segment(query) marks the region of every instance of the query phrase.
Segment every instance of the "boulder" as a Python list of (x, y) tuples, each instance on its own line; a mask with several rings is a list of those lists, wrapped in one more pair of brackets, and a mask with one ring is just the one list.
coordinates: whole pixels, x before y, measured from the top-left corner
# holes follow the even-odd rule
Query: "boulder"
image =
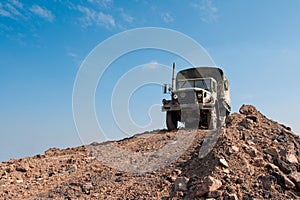
[(208, 192), (212, 192), (218, 189), (222, 186), (222, 182), (221, 181), (210, 176), (205, 177), (203, 180), (202, 180), (200, 184), (197, 188), (198, 189), (196, 193), (197, 196), (200, 197), (208, 193)]

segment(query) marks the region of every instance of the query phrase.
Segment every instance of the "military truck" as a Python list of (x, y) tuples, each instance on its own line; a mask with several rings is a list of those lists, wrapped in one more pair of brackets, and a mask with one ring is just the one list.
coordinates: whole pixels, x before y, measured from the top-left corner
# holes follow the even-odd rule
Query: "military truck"
[(172, 85), (166, 84), (164, 86), (164, 94), (169, 93), (171, 96), (171, 100), (162, 99), (162, 111), (166, 113), (166, 123), (168, 130), (173, 130), (178, 128), (178, 122), (182, 122), (186, 128), (194, 128), (213, 129), (220, 128), (225, 122), (226, 117), (228, 116), (231, 110), (230, 103), (230, 90), (229, 83), (224, 73), (220, 68), (214, 67), (195, 67), (179, 71), (176, 76), (176, 82), (175, 79), (175, 74), (176, 66), (173, 62)]

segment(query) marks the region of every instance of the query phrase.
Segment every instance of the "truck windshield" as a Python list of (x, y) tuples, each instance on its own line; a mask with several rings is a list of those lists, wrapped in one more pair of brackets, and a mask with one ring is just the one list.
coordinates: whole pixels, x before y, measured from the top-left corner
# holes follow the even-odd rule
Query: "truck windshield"
[(211, 80), (209, 79), (202, 79), (200, 80), (190, 80), (178, 81), (178, 88), (189, 88), (193, 87), (200, 88), (207, 90), (211, 90)]

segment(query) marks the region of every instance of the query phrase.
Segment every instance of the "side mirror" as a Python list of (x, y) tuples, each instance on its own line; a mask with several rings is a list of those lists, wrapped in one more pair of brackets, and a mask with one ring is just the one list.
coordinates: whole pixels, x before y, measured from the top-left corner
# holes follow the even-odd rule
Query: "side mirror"
[(229, 84), (227, 80), (225, 80), (224, 85), (224, 87), (226, 91), (229, 90)]
[(169, 85), (171, 84), (164, 84), (163, 87), (163, 94), (169, 94), (172, 90), (171, 86)]

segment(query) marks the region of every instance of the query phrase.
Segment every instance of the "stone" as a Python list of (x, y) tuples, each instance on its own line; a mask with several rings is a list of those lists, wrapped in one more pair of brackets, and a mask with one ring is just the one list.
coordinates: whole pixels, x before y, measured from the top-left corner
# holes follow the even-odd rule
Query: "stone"
[(255, 199), (254, 199), (252, 194), (247, 194), (245, 195), (244, 195), (242, 200), (257, 200)]
[(254, 123), (253, 121), (247, 118), (244, 118), (240, 123), (239, 125), (247, 129), (251, 129)]
[(286, 156), (286, 160), (290, 162), (290, 163), (294, 163), (297, 164), (298, 162), (298, 161), (295, 155), (293, 154), (289, 154)]
[(240, 113), (246, 115), (252, 115), (257, 116), (258, 112), (256, 108), (254, 106), (250, 105), (246, 105), (244, 104), (239, 110)]
[(231, 147), (234, 152), (239, 152), (239, 148), (235, 146), (233, 146)]
[(255, 147), (246, 145), (245, 143), (243, 146), (244, 151), (252, 157), (255, 157), (257, 155), (257, 151)]
[(189, 180), (187, 177), (179, 177), (175, 180), (174, 185), (175, 192), (176, 191), (187, 191), (188, 187), (187, 189), (187, 184)]
[(254, 160), (253, 165), (257, 167), (265, 167), (266, 165), (266, 163), (263, 158), (254, 158)]
[(277, 185), (278, 184), (284, 188), (291, 189), (293, 189), (295, 186), (295, 184), (287, 177), (283, 174), (281, 173), (273, 172), (270, 174), (276, 178)]
[(30, 168), (28, 163), (22, 163), (16, 166), (16, 171), (25, 172), (27, 172)]
[(209, 198), (217, 198), (222, 196), (223, 192), (219, 190), (216, 190), (212, 192), (209, 192), (206, 196)]
[(275, 165), (271, 163), (267, 163), (266, 167), (268, 171), (276, 171), (276, 172), (280, 171), (278, 167)]
[(204, 178), (199, 185), (197, 189), (199, 190), (196, 193), (197, 196), (200, 197), (208, 193), (208, 192), (212, 192), (219, 189), (222, 185), (222, 183), (221, 181), (210, 176), (208, 176)]
[(239, 200), (236, 194), (229, 194), (227, 197), (228, 200)]
[(291, 173), (292, 169), (291, 168), (288, 164), (281, 160), (276, 158), (275, 160), (274, 158), (274, 164), (279, 167), (280, 170), (286, 174), (287, 174)]
[(25, 182), (21, 179), (22, 180), (16, 180), (16, 183), (21, 183)]
[(243, 179), (239, 178), (237, 178), (235, 182), (238, 184), (242, 184), (243, 183)]
[(271, 198), (273, 197), (272, 192), (268, 191), (264, 191), (263, 193), (263, 197), (266, 198), (270, 199)]
[(245, 117), (251, 120), (256, 123), (258, 122), (258, 117), (254, 115), (249, 115)]
[(179, 175), (183, 172), (179, 169), (174, 169), (174, 170), (177, 175)]
[(298, 172), (294, 172), (289, 175), (288, 176), (288, 177), (296, 186), (299, 192), (300, 190), (300, 173)]
[(71, 173), (76, 171), (77, 170), (77, 166), (75, 165), (73, 165), (69, 167), (66, 171), (66, 172)]
[(82, 191), (87, 194), (91, 193), (90, 192), (91, 189), (92, 191), (93, 187), (92, 183), (84, 183), (86, 184), (82, 185)]
[(274, 189), (274, 185), (276, 181), (276, 178), (274, 176), (270, 175), (266, 176), (260, 176), (259, 178), (261, 181), (262, 185), (264, 189), (269, 190)]
[(272, 147), (262, 150), (265, 151), (263, 152), (270, 155), (276, 158), (280, 157), (279, 156), (278, 151), (273, 147)]
[(219, 161), (221, 165), (222, 166), (228, 168), (229, 166), (226, 160), (222, 158), (222, 159), (219, 160)]

